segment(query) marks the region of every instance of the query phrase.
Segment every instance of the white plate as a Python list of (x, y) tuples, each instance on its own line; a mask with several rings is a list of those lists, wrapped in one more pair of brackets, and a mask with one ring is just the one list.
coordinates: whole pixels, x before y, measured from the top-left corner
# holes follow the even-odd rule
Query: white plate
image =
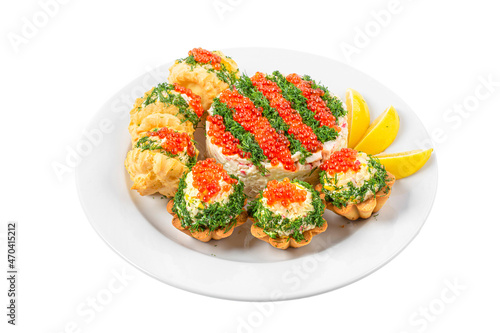
[[(128, 112), (132, 107), (133, 100), (158, 83), (167, 79), (169, 63), (141, 76), (124, 87), (101, 108), (88, 127), (89, 133), (101, 127), (102, 141), (96, 131), (92, 152), (83, 159), (76, 171), (77, 186), (83, 208), (96, 231), (118, 254), (146, 273), (170, 285), (199, 294), (235, 300), (258, 301), (293, 299), (322, 293), (347, 285), (364, 277), (381, 267), (402, 251), (419, 232), (431, 209), (437, 186), (437, 165), (435, 155), (417, 174), (396, 182), (391, 197), (376, 218), (352, 223), (328, 211), (324, 214), (329, 226), (326, 232), (315, 237), (310, 245), (297, 249), (279, 250), (251, 236), (249, 221), (227, 239), (202, 243), (176, 230), (172, 225), (170, 216), (165, 209), (167, 201), (158, 196), (142, 197), (129, 189), (131, 184), (124, 166), (124, 160), (130, 144)], [(347, 88), (352, 87), (364, 96), (371, 110), (372, 120), (392, 103), (400, 114), (401, 124), (398, 136), (388, 151), (395, 152), (420, 148), (420, 144), (431, 141), (419, 119), (399, 97), (372, 78), (346, 65), (324, 57), (295, 51), (261, 48), (236, 48), (223, 51), (234, 58), (243, 71), (251, 75), (256, 71), (271, 72), (277, 69), (284, 73), (309, 74), (342, 98)]]

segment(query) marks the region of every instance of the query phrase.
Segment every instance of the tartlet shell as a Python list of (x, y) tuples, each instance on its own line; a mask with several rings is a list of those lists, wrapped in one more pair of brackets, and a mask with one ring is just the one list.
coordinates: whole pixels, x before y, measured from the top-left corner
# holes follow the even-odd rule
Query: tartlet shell
[[(231, 236), (235, 228), (240, 226), (244, 224), (248, 219), (248, 215), (245, 209), (241, 212), (237, 219), (236, 223), (226, 233), (224, 228), (219, 228), (210, 232), (208, 229), (201, 231), (197, 231), (193, 232), (188, 229), (183, 227), (179, 218), (173, 211), (174, 200), (173, 199), (168, 202), (167, 206), (167, 210), (172, 216), (172, 224), (175, 228), (196, 239), (203, 242), (207, 242), (213, 239), (218, 240)], [(245, 202), (246, 205), (246, 199)]]
[(270, 244), (271, 245), (276, 248), (284, 250), (288, 249), (289, 247), (298, 248), (310, 244), (313, 237), (325, 231), (328, 227), (327, 222), (324, 218), (323, 220), (324, 222), (322, 226), (303, 232), (305, 239), (299, 242), (297, 242), (294, 238), (290, 237), (279, 237), (274, 239), (270, 237), (264, 232), (262, 228), (257, 226), (254, 218), (250, 217), (249, 218), (253, 223), (251, 229), (251, 234), (255, 237)]
[(334, 212), (339, 215), (343, 216), (350, 220), (357, 220), (360, 218), (366, 219), (372, 216), (372, 214), (378, 212), (382, 208), (389, 198), (391, 193), (392, 187), (395, 182), (395, 177), (391, 173), (386, 172), (390, 179), (390, 181), (386, 183), (386, 186), (377, 192), (374, 197), (357, 204), (349, 204), (345, 207), (339, 208), (335, 206), (331, 203), (325, 200), (325, 194), (322, 190), (322, 184), (318, 184), (314, 187), (320, 194), (320, 196), (325, 203), (326, 201), (326, 208)]

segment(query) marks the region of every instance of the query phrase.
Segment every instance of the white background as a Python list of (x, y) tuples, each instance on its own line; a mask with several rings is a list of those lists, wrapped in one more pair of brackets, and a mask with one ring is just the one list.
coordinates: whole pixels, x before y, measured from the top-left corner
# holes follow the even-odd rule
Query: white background
[[(490, 0), (460, 1), (401, 0), (395, 8), (389, 0), (361, 1), (268, 1), (261, 0), (179, 1), (68, 1), (49, 7), (52, 15), (46, 21), (40, 1), (2, 2), (0, 10), (1, 34), (1, 170), (0, 237), (2, 253), (6, 253), (6, 221), (19, 221), (19, 267), (18, 326), (6, 325), (7, 285), (2, 273), (0, 287), (0, 330), (10, 332), (273, 332), (324, 331), (357, 332), (444, 332), (499, 331), (499, 238), (497, 153), (500, 94), (500, 55), (498, 10)], [(261, 304), (219, 300), (182, 291), (156, 281), (132, 267), (105, 245), (86, 220), (77, 197), (73, 173), (66, 173), (59, 179), (52, 167), (55, 161), (64, 162), (68, 148), (76, 145), (86, 125), (101, 105), (125, 84), (154, 67), (180, 57), (195, 46), (210, 49), (249, 46), (288, 48), (318, 54), (349, 63), (375, 78), (400, 95), (413, 108), (434, 138), (435, 154), (439, 164), (439, 187), (434, 207), (424, 228), (407, 249), (385, 267), (364, 279), (339, 290), (300, 300)], [(94, 311), (89, 305), (96, 296), (109, 295), (110, 287), (115, 293)], [(393, 10), (383, 23), (376, 23), (375, 13)], [(30, 35), (25, 29), (29, 21), (40, 25)], [(342, 51), (348, 44), (357, 50), (353, 55)], [(120, 283), (115, 276), (123, 273), (130, 279)], [(360, 31), (368, 29), (369, 38), (361, 41)], [(6, 267), (6, 255), (1, 253), (0, 267)], [(489, 88), (482, 83), (482, 78), (495, 82)]]

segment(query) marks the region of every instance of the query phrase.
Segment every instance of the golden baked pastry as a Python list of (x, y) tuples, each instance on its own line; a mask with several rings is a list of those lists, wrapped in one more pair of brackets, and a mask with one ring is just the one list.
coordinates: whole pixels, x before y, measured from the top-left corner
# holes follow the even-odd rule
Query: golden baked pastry
[(177, 229), (185, 233), (185, 234), (203, 242), (207, 242), (212, 239), (219, 240), (231, 236), (235, 228), (240, 226), (246, 222), (248, 218), (247, 212), (244, 209), (238, 216), (235, 223), (228, 229), (222, 227), (212, 230), (208, 228), (200, 230), (192, 230), (187, 227), (183, 226), (181, 221), (177, 215), (173, 210), (174, 200), (170, 200), (167, 206), (167, 211), (173, 215), (172, 221), (172, 225)]
[(236, 62), (219, 51), (212, 52), (199, 48), (189, 51), (188, 57), (176, 61), (170, 68), (170, 74), (167, 80), (171, 83), (176, 83), (191, 90), (201, 97), (201, 102), (204, 110), (208, 110), (212, 103), (213, 99), (235, 82), (239, 75), (239, 71)]
[(262, 228), (258, 227), (253, 218), (250, 218), (253, 223), (251, 229), (251, 234), (255, 237), (263, 241), (267, 242), (274, 247), (280, 249), (286, 249), (290, 247), (297, 248), (304, 246), (310, 243), (313, 237), (325, 231), (326, 231), (328, 225), (325, 219), (323, 225), (304, 232), (304, 238), (300, 241), (296, 241), (296, 239), (292, 237), (282, 237), (272, 238), (267, 234), (266, 234)]
[(360, 218), (369, 218), (374, 213), (378, 212), (387, 201), (391, 193), (391, 189), (395, 181), (395, 177), (384, 169), (386, 168), (374, 157), (350, 148), (345, 148), (333, 154), (328, 161), (321, 165), (320, 180), (320, 184), (316, 185), (316, 190), (320, 192), (321, 198), (326, 201), (326, 207), (334, 212), (351, 220), (356, 220)]
[[(185, 132), (192, 135), (203, 113), (200, 97), (194, 94), (186, 88), (174, 84), (161, 83), (147, 92), (142, 98), (138, 98), (135, 103), (133, 108), (130, 112), (130, 118), (129, 131), (132, 137), (133, 142), (137, 141), (143, 133), (153, 128), (148, 128), (152, 124), (157, 127), (170, 126), (176, 130)], [(176, 122), (173, 116), (179, 120)], [(159, 118), (158, 115), (165, 115)]]
[[(154, 113), (148, 114), (145, 112), (143, 113), (139, 112), (136, 120), (140, 121), (135, 125), (129, 126), (129, 130), (132, 140), (132, 144), (136, 143), (139, 139), (143, 137), (149, 132), (155, 129), (160, 128), (166, 127), (179, 132), (183, 132), (187, 133), (191, 137), (193, 137), (194, 130), (192, 124), (187, 121), (183, 122), (177, 117), (171, 114)], [(139, 120), (140, 117), (145, 116)]]
[(309, 244), (314, 236), (323, 232), (327, 229), (327, 222), (322, 218), (325, 208), (325, 204), (320, 198), (318, 193), (314, 190), (310, 184), (299, 180), (290, 180), (286, 177), (283, 181), (271, 180), (255, 200), (250, 203), (248, 211), (253, 223), (251, 230), (253, 236), (263, 241), (267, 242), (275, 248), (284, 249), (291, 247), (297, 248)]
[(180, 179), (184, 172), (188, 170), (189, 166), (195, 164), (198, 153), (190, 136), (186, 133), (177, 131), (164, 127), (149, 132), (136, 142), (133, 149), (128, 152), (125, 162), (125, 166), (133, 183), (132, 189), (136, 190), (142, 195), (149, 195), (158, 192), (168, 197), (173, 197), (177, 190)]

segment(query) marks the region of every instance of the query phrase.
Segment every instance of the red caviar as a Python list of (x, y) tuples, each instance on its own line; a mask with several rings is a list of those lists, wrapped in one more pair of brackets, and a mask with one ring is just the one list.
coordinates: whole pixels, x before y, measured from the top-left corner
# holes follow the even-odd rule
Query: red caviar
[(287, 178), (284, 178), (283, 181), (272, 180), (267, 183), (267, 186), (262, 195), (267, 199), (267, 204), (272, 207), (274, 204), (279, 203), (285, 208), (289, 207), (293, 203), (301, 203), (306, 200), (307, 192), (306, 190), (300, 189)]
[(167, 151), (175, 155), (176, 155), (186, 149), (188, 156), (192, 157), (196, 155), (196, 151), (191, 139), (187, 133), (177, 132), (173, 130), (166, 127), (162, 127), (156, 132), (148, 132), (147, 135), (150, 136), (155, 136), (165, 140), (162, 144), (162, 148)]
[(303, 123), (302, 118), (299, 112), (291, 107), (291, 103), (282, 96), (282, 91), (276, 83), (266, 78), (265, 74), (258, 72), (251, 78), (253, 84), (269, 101), (271, 107), (277, 110), (280, 116), (289, 126), (288, 132), (293, 135), (309, 152), (316, 152), (322, 149), (322, 144), (318, 139), (312, 128)]
[(186, 88), (176, 83), (174, 83), (174, 90), (179, 93), (187, 95), (190, 99), (189, 103), (190, 107), (194, 110), (196, 114), (200, 117), (203, 115), (204, 110), (201, 103), (201, 97), (195, 94), (191, 91), (191, 89)]
[(326, 126), (332, 128), (336, 128), (337, 132), (341, 130), (336, 125), (336, 119), (333, 115), (328, 107), (326, 102), (321, 98), (325, 92), (320, 89), (313, 89), (311, 86), (311, 81), (306, 81), (302, 79), (299, 75), (294, 73), (287, 76), (286, 80), (294, 85), (301, 90), (302, 94), (307, 100), (307, 105), (308, 109), (315, 113), (314, 118), (319, 121), (321, 126)]
[[(238, 182), (236, 179), (231, 178), (223, 168), (221, 164), (215, 162), (216, 159), (210, 158), (205, 160), (199, 161), (193, 166), (191, 170), (193, 177), (193, 187), (199, 190), (198, 198), (204, 202), (208, 202), (220, 192), (226, 192), (231, 189), (231, 185)], [(221, 187), (220, 181), (222, 180), (226, 183)]]
[(235, 90), (224, 90), (219, 97), (222, 103), (226, 104), (229, 108), (233, 109), (233, 119), (237, 122), (247, 131), (253, 134), (257, 142), (262, 149), (264, 154), (270, 161), (272, 166), (276, 166), (281, 162), (285, 170), (295, 171), (296, 167), (292, 158), (289, 148), (290, 144), (288, 140), (282, 132), (277, 132), (270, 124), (267, 118), (263, 117), (261, 108), (256, 108), (252, 101)]
[(207, 50), (200, 48), (195, 48), (188, 52), (189, 55), (193, 55), (196, 62), (205, 63), (210, 63), (216, 71), (221, 69), (221, 57)]
[(252, 154), (248, 152), (245, 152), (238, 147), (240, 143), (239, 139), (234, 137), (231, 132), (225, 130), (225, 127), (222, 116), (218, 115), (212, 116), (208, 115), (207, 120), (210, 124), (208, 132), (208, 136), (210, 137), (211, 143), (216, 145), (222, 148), (222, 153), (225, 155), (231, 155), (238, 154), (239, 157), (244, 158), (249, 158)]
[(361, 163), (356, 159), (357, 155), (357, 151), (353, 149), (349, 148), (343, 148), (339, 151), (337, 151), (332, 154), (329, 159), (320, 166), (320, 169), (327, 171), (332, 176), (336, 173), (345, 172), (350, 169), (356, 172), (360, 170)]

